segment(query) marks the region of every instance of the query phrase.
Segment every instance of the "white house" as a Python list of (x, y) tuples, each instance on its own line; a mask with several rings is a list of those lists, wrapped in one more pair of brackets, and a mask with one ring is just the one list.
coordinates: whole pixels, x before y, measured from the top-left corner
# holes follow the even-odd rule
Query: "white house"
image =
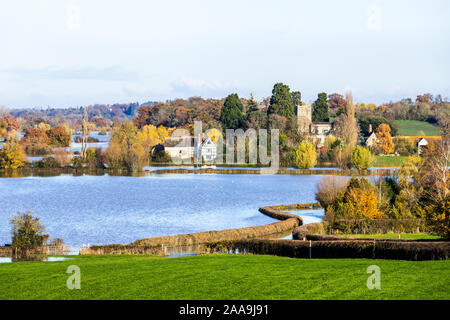
[(429, 143), (428, 142), (425, 138), (421, 138), (418, 142), (417, 144), (418, 148), (418, 153), (421, 154), (422, 152), (421, 148), (428, 146)]
[(194, 150), (193, 139), (192, 137), (171, 137), (165, 139), (164, 150), (173, 158), (177, 158), (183, 160), (189, 159), (193, 158), (194, 154)]
[(196, 147), (194, 149), (194, 158), (198, 160), (201, 163), (202, 159), (207, 162), (211, 162), (215, 160), (217, 156), (217, 146), (211, 138), (212, 137), (206, 136), (205, 138), (201, 139), (200, 138), (201, 143), (197, 143), (197, 138), (195, 142)]
[(177, 137), (165, 138), (164, 149), (172, 158), (177, 158), (183, 160), (194, 159), (201, 163), (203, 161), (210, 162), (215, 160), (217, 156), (217, 146), (212, 139), (208, 136), (200, 136), (197, 138), (190, 136), (184, 137)]
[(378, 141), (378, 139), (375, 133), (373, 131), (372, 133), (367, 139), (365, 143), (367, 147), (375, 145)]

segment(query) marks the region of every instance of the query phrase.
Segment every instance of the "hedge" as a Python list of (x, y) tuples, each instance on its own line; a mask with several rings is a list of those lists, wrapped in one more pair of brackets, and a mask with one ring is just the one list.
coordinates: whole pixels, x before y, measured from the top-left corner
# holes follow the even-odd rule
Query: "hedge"
[(426, 225), (424, 220), (416, 218), (417, 219), (381, 219), (377, 220), (361, 219), (354, 220), (350, 219), (346, 219), (330, 221), (328, 229), (329, 233), (363, 234), (380, 233), (419, 233), (426, 232)]
[(226, 241), (206, 245), (211, 252), (235, 252), (257, 254), (283, 256), (295, 258), (315, 258), (358, 258), (381, 259), (410, 260), (448, 260), (450, 248), (450, 242), (405, 242), (383, 241), (311, 241), (285, 240), (268, 240), (253, 239), (249, 240)]

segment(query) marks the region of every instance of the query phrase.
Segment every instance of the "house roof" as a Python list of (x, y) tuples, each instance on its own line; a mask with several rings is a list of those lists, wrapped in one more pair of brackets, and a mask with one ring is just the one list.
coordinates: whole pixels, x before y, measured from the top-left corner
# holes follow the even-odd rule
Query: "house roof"
[[(189, 137), (174, 137), (166, 138), (165, 141), (164, 146), (165, 148), (170, 147), (193, 147), (197, 145), (197, 139), (191, 136)], [(206, 137), (202, 139), (202, 146), (207, 144), (207, 143), (211, 142), (215, 145), (214, 141), (208, 136), (206, 136)]]
[(165, 148), (170, 147), (190, 147), (194, 145), (193, 137), (175, 137), (173, 138), (166, 138), (165, 141), (164, 146)]

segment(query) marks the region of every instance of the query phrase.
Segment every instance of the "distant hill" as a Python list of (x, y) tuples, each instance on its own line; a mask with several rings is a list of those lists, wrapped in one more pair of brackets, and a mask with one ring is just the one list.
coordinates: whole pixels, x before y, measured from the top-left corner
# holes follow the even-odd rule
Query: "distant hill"
[(440, 135), (440, 131), (438, 127), (431, 124), (427, 122), (422, 121), (408, 120), (397, 120), (396, 122), (398, 126), (398, 135), (403, 136), (436, 136)]

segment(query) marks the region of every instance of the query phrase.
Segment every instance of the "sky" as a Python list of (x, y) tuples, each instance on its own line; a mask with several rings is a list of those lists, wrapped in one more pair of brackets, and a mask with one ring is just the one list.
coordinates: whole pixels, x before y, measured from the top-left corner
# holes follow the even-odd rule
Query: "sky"
[(312, 102), (319, 92), (342, 93), (351, 90), (356, 102), (383, 103), (428, 92), (450, 98), (450, 0), (406, 1), (324, 0), (313, 1), (285, 0), (167, 0), (163, 1), (141, 0), (28, 0), (0, 1), (0, 105), (11, 108), (34, 107), (71, 107), (98, 104), (156, 101), (194, 96), (220, 98), (234, 92), (248, 98), (251, 93), (258, 99), (270, 96), (274, 83), (281, 82), (288, 84), (292, 90), (301, 90), (304, 102)]

